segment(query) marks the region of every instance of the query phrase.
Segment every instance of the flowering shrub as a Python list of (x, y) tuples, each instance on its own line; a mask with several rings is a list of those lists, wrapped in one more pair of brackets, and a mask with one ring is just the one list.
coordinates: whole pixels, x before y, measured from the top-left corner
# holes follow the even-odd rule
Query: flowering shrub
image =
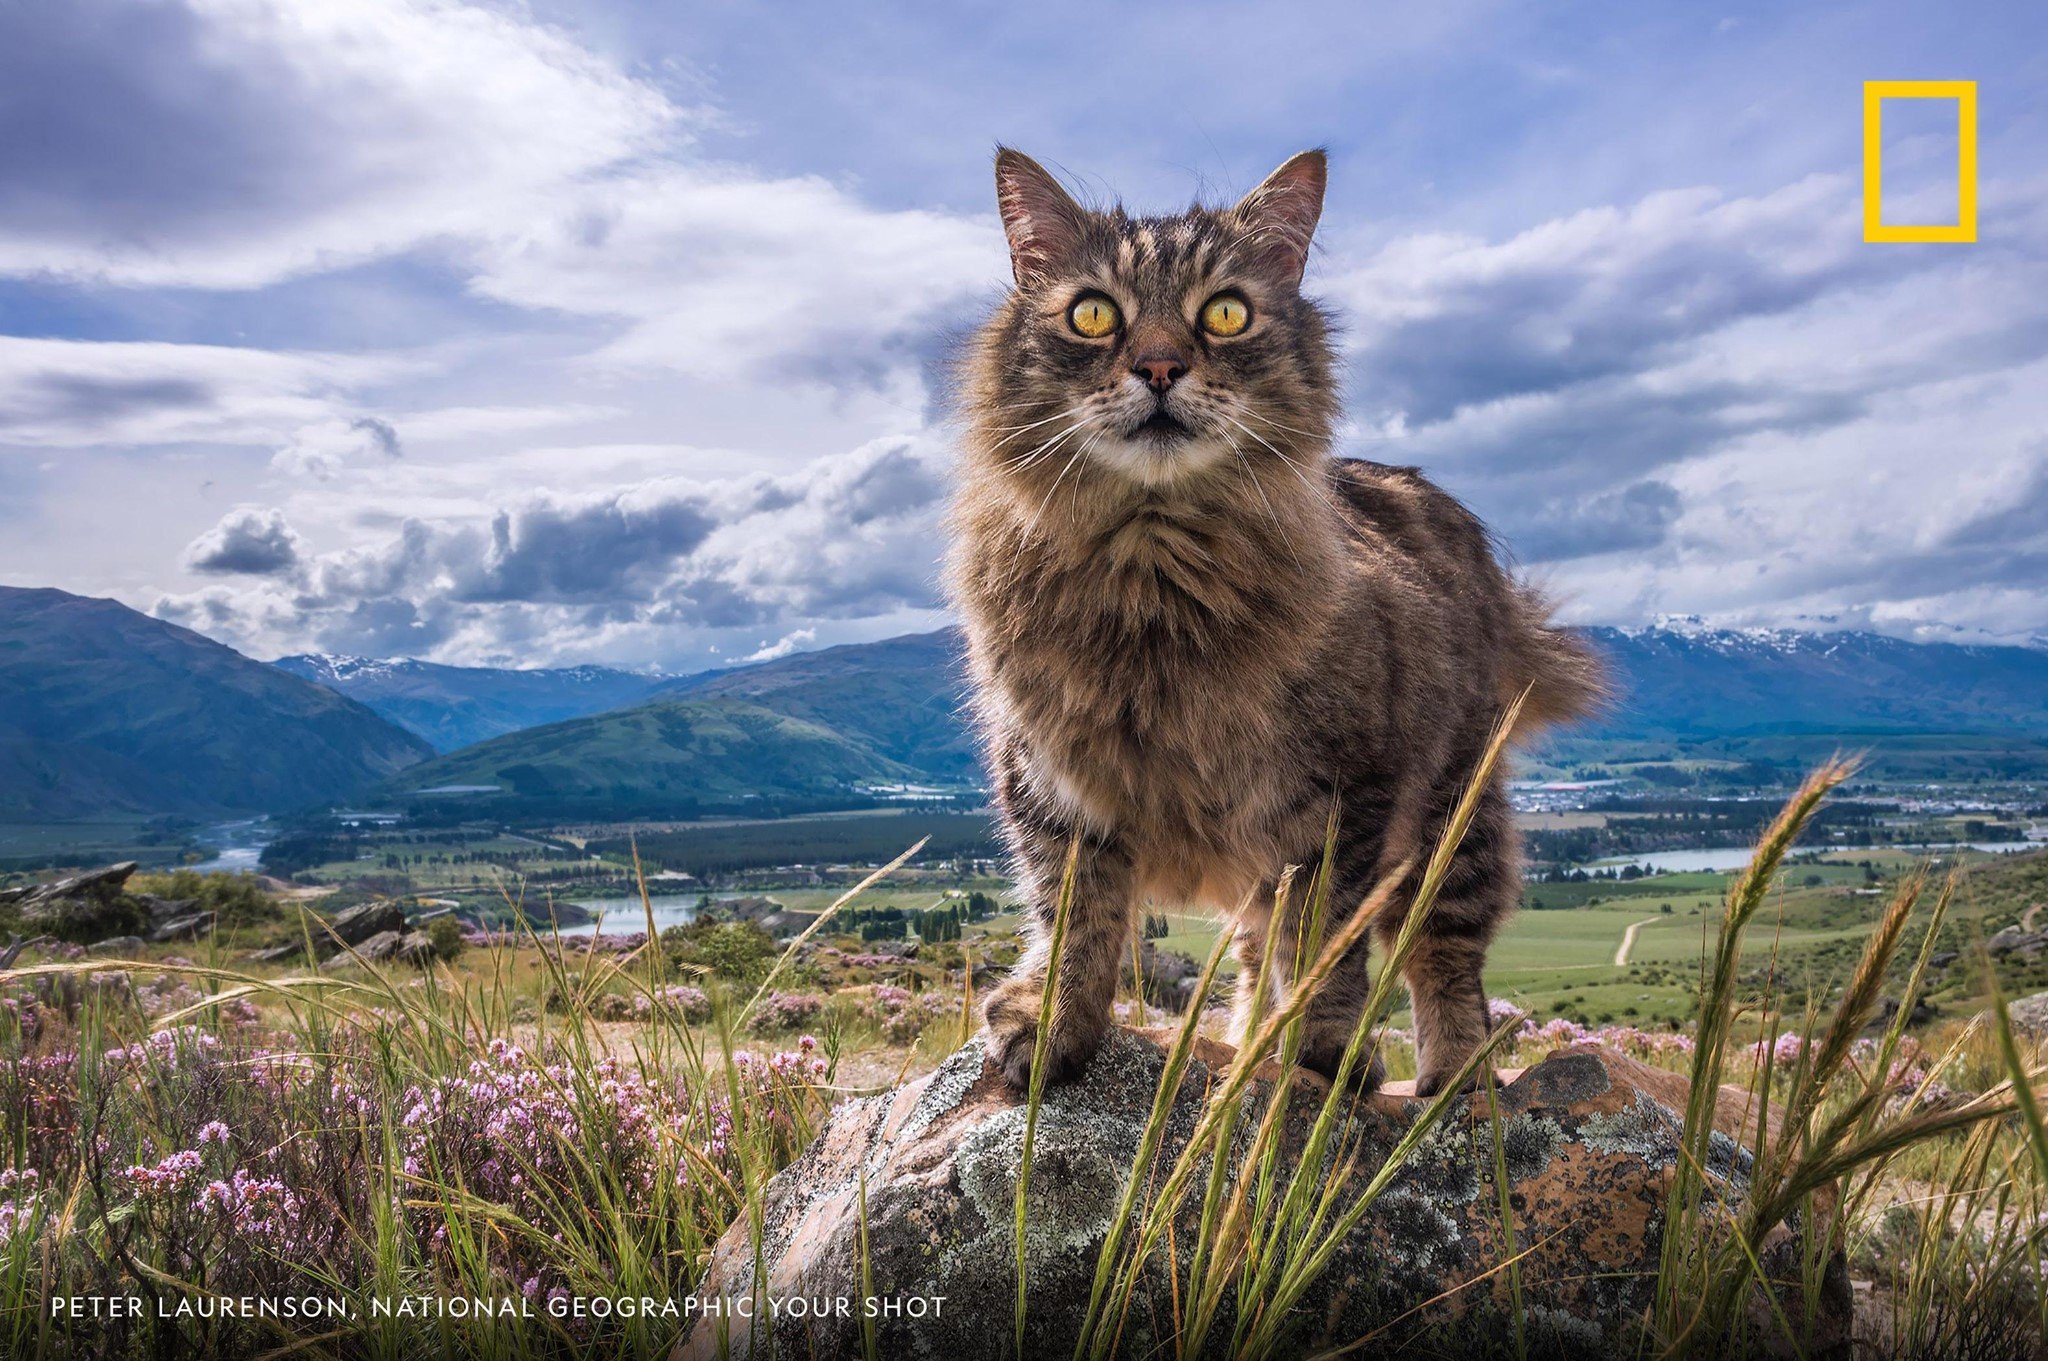
[(1515, 1039), (1524, 1052), (1548, 1053), (1563, 1047), (1587, 1043), (1605, 1045), (1644, 1059), (1691, 1054), (1694, 1048), (1693, 1038), (1683, 1032), (1639, 1029), (1631, 1026), (1611, 1026), (1588, 1027), (1566, 1017), (1556, 1017), (1538, 1026), (1526, 1017)]
[(892, 1043), (905, 1044), (915, 1041), (932, 1021), (957, 1016), (960, 1006), (959, 1000), (934, 990), (915, 993), (894, 985), (878, 984), (873, 989), (864, 1011), (878, 1026), (884, 1038)]
[[(582, 1047), (571, 1023), (543, 1048), (463, 1040), (463, 1010), (426, 1024), (430, 1008), (461, 1003), (417, 992), (298, 1034), (266, 1032), (226, 1006), (201, 1010), (199, 1023), (136, 1031), (137, 1009), (110, 996), (89, 1032), (109, 1036), (86, 1055), (54, 1041), (75, 1028), (21, 996), (0, 1015), (0, 1104), (8, 1136), (0, 1144), (0, 1313), (35, 1295), (132, 1293), (131, 1260), (203, 1294), (264, 1297), (365, 1289), (400, 1278), (427, 1294), (588, 1294), (612, 1287), (587, 1276), (589, 1262), (644, 1262), (653, 1294), (685, 1296), (710, 1243), (741, 1209), (740, 1196), (796, 1156), (826, 1110), (832, 1064), (813, 1037), (706, 1072), (690, 1050), (663, 1048), (668, 1060), (635, 1062)], [(243, 1354), (276, 1346), (229, 1330), (169, 1348), (184, 1354)], [(692, 1020), (710, 1015), (704, 990), (680, 985), (637, 1000)], [(779, 1016), (816, 1015), (822, 999), (789, 993), (774, 1008)], [(95, 1349), (124, 1353), (163, 1347), (119, 1344), (95, 1334)]]
[(754, 1027), (764, 1032), (783, 1031), (802, 1028), (814, 1022), (824, 1008), (823, 999), (813, 994), (801, 993), (786, 993), (778, 990), (770, 992), (762, 999), (753, 1016)]
[(711, 999), (703, 989), (689, 985), (672, 985), (657, 990), (653, 1006), (687, 1023), (700, 1024), (709, 1020), (712, 1013)]

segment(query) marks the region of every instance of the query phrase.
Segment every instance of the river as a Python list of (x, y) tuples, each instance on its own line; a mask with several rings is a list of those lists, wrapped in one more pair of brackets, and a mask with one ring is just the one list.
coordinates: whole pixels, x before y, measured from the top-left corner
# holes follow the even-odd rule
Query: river
[(190, 867), (201, 872), (258, 872), (262, 851), (275, 839), (276, 829), (267, 816), (212, 825), (196, 833), (194, 839), (214, 853), (211, 857)]

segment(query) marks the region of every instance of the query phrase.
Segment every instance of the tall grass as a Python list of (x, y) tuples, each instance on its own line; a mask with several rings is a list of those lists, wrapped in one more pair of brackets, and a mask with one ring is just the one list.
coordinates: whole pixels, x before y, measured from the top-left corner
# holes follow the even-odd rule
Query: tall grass
[[(133, 966), (78, 960), (0, 972), (0, 1356), (226, 1355), (276, 1349), (312, 1355), (665, 1356), (685, 1325), (677, 1315), (574, 1317), (575, 1299), (687, 1299), (727, 1226), (746, 1224), (760, 1260), (766, 1184), (814, 1137), (840, 1093), (841, 1033), (763, 1054), (746, 1046), (799, 953), (792, 945), (750, 987), (698, 990), (674, 985), (654, 944), (622, 955), (529, 937), (476, 950), (460, 968), (273, 977), (239, 968), (224, 952), (144, 969), (177, 976), (181, 1002), (148, 1018), (136, 1011)], [(1769, 917), (1782, 856), (1848, 767), (1830, 763), (1799, 790), (1731, 891), (1707, 953), (1652, 1306), (1631, 1346), (1640, 1357), (1811, 1351), (1823, 1323), (1812, 1310), (1833, 1254), (1843, 1252), (1873, 1284), (1863, 1327), (1886, 1352), (1977, 1357), (2027, 1356), (2048, 1334), (2042, 1258), (2048, 1147), (2038, 1053), (2012, 1026), (1992, 978), (1986, 1017), (1933, 1040), (1906, 1030), (1958, 883), (1911, 876), (1876, 918), (1856, 970), (1782, 1036), (1772, 975), (1744, 968), (1745, 947)], [(1464, 1296), (1485, 1296), (1507, 1314), (1503, 1355), (1540, 1349), (1523, 1307), (1535, 1243), (1509, 1195), (1493, 1064), (1533, 1056), (1531, 1028), (1507, 1020), (1452, 1083), (1384, 1146), (1366, 1143), (1353, 1078), (1388, 1056), (1401, 964), (1417, 945), (1511, 723), (1508, 715), (1426, 864), (1396, 870), (1355, 905), (1334, 904), (1329, 855), (1282, 878), (1272, 911), (1298, 914), (1297, 953), (1261, 961), (1290, 985), (1253, 1018), (1245, 1048), (1200, 1099), (1190, 1135), (1170, 1135), (1225, 959), (1219, 940), (1174, 1034), (1082, 1307), (1070, 1321), (1075, 1358), (1300, 1355), (1304, 1304), (1412, 1156), (1455, 1111), (1489, 1117), (1477, 1154), (1493, 1179), (1500, 1259), (1336, 1351), (1393, 1350)], [(1331, 1084), (1296, 1080), (1307, 1011), (1341, 959), (1389, 912), (1405, 910)], [(1035, 1309), (1028, 1236), (1035, 1118), (1046, 1097), (1038, 1062), (1026, 1101), (1013, 1306), (988, 1331), (1021, 1358)], [(157, 1319), (157, 1304), (287, 1294), (342, 1300), (347, 1321)], [(1713, 1136), (1716, 1094), (1731, 1084), (1743, 1093), (1752, 1158), (1746, 1195), (1731, 1202), (1708, 1172), (1727, 1152)], [(371, 1299), (509, 1298), (531, 1318), (377, 1317)], [(121, 1321), (52, 1314), (52, 1296), (141, 1295), (145, 1316)], [(973, 1000), (969, 992), (937, 1014), (928, 1036), (965, 1039)], [(859, 1184), (862, 1288), (879, 1286), (867, 1254), (870, 1185)], [(632, 997), (640, 1025), (604, 1024), (602, 1002)], [(1054, 922), (1056, 955), (1073, 908), (1070, 872)], [(885, 1356), (888, 1343), (864, 1319), (860, 1350)], [(1899, 1005), (1872, 1038), (1873, 1018), (1888, 989)]]

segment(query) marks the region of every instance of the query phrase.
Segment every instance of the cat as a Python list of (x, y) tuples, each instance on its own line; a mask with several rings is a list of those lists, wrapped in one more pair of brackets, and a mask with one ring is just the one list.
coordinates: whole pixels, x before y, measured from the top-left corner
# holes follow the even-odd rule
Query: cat
[[(950, 512), (949, 590), (965, 625), (973, 716), (1027, 912), (1028, 950), (985, 1004), (988, 1054), (1012, 1085), (1024, 1087), (1033, 1064), (1053, 921), (1073, 851), (1071, 906), (1046, 1054), (1050, 1082), (1074, 1077), (1105, 1035), (1134, 912), (1146, 900), (1230, 911), (1239, 974), (1235, 1039), (1252, 1017), (1262, 955), (1284, 996), (1308, 873), (1293, 877), (1295, 900), (1274, 908), (1285, 867), (1319, 865), (1333, 809), (1338, 820), (1326, 934), (1395, 866), (1425, 861), (1507, 704), (1527, 688), (1521, 731), (1592, 713), (1604, 692), (1598, 659), (1503, 568), (1482, 522), (1415, 470), (1333, 457), (1339, 398), (1329, 321), (1300, 288), (1328, 177), (1322, 151), (1293, 156), (1237, 205), (1156, 218), (1083, 208), (1039, 163), (1006, 147), (996, 157), (997, 195), (1015, 282), (964, 357), (960, 396), (965, 449)], [(1459, 1073), (1489, 1031), (1481, 971), (1490, 938), (1521, 897), (1518, 842), (1501, 777), (1493, 777), (1405, 970), (1418, 1037), (1418, 1093), (1433, 1094)], [(1368, 985), (1369, 937), (1362, 937), (1305, 1011), (1301, 1061), (1331, 1075), (1356, 1027)], [(1400, 899), (1372, 925), (1387, 940), (1406, 914)], [(1354, 1079), (1369, 1091), (1384, 1075), (1377, 1064)]]

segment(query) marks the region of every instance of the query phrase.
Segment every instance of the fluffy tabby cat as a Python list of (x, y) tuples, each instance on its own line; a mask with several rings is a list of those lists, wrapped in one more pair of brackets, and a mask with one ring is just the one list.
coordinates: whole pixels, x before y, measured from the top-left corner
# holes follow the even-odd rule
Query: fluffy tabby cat
[[(1018, 970), (986, 1003), (992, 1054), (1012, 1084), (1025, 1085), (1033, 1057), (1053, 917), (1071, 844), (1081, 847), (1049, 1051), (1049, 1079), (1072, 1077), (1104, 1035), (1135, 909), (1148, 900), (1233, 911), (1242, 1027), (1262, 953), (1292, 962), (1297, 914), (1272, 906), (1284, 866), (1318, 863), (1333, 806), (1340, 817), (1330, 914), (1341, 916), (1402, 859), (1425, 860), (1506, 702), (1529, 686), (1526, 725), (1584, 714), (1601, 689), (1596, 663), (1501, 566), (1482, 523), (1414, 470), (1331, 457), (1339, 394), (1325, 317), (1299, 289), (1327, 178), (1321, 151), (1294, 156), (1236, 206), (1147, 219), (1085, 209), (1030, 157), (1002, 149), (995, 177), (1017, 285), (981, 333), (966, 372), (967, 458), (955, 502), (951, 586), (966, 623), (976, 711), (998, 806), (1029, 904), (1033, 942)], [(1438, 1091), (1488, 1033), (1481, 969), (1490, 938), (1520, 897), (1518, 850), (1508, 802), (1494, 781), (1405, 974), (1418, 1030), (1420, 1092)], [(1330, 1073), (1356, 1026), (1368, 979), (1364, 941), (1308, 1010), (1304, 1062)], [(1400, 925), (1392, 912), (1374, 926), (1383, 937)]]

